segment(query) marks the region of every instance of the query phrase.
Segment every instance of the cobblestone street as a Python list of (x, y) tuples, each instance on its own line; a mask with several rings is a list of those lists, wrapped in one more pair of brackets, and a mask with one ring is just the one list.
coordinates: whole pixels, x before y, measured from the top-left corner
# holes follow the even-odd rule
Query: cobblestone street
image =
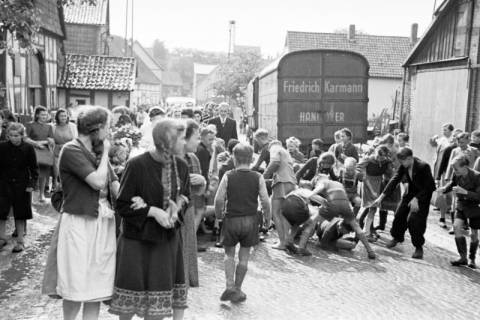
[[(478, 319), (480, 315), (478, 304), (480, 300), (480, 272), (465, 268), (452, 268), (448, 260), (456, 258), (453, 238), (447, 231), (439, 228), (436, 223), (438, 212), (431, 211), (426, 237), (425, 260), (411, 260), (412, 246), (407, 242), (392, 250), (383, 247), (388, 234), (383, 232), (381, 239), (374, 247), (378, 255), (377, 261), (369, 261), (361, 245), (352, 252), (327, 252), (315, 247), (314, 241), (309, 244), (314, 256), (298, 258), (270, 248), (275, 239), (269, 237), (266, 243), (261, 243), (253, 254), (244, 286), (248, 298), (246, 302), (238, 305), (219, 302), (219, 296), (224, 289), (223, 254), (221, 249), (210, 247), (207, 252), (199, 254), (200, 286), (189, 291), (189, 308), (186, 313), (186, 319), (410, 319)], [(61, 302), (40, 295), (42, 274), (50, 237), (57, 215), (49, 206), (35, 207), (37, 213), (28, 228), (27, 250), (14, 256), (10, 252), (11, 244), (1, 252), (0, 271), (0, 301), (1, 319), (61, 319)], [(106, 307), (102, 307), (100, 319), (117, 319), (108, 313)]]

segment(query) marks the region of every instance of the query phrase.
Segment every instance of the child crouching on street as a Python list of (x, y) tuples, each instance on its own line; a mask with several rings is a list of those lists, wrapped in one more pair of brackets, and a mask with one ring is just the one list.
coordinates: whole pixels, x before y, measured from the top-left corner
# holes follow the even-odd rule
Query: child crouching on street
[(17, 237), (16, 244), (11, 251), (15, 253), (23, 251), (24, 247), (24, 239), (23, 241), (26, 220), (32, 219), (31, 194), (38, 178), (38, 167), (35, 152), (33, 147), (23, 141), (25, 131), (25, 127), (19, 123), (11, 123), (7, 128), (6, 133), (8, 141), (0, 143), (0, 184), (0, 249), (6, 245), (5, 225), (10, 210), (12, 207), (17, 233)]
[[(233, 150), (235, 169), (228, 171), (223, 177), (218, 188), (215, 200), (215, 208), (216, 218), (223, 221), (223, 242), (225, 253), (225, 265), (226, 289), (220, 297), (220, 301), (240, 302), (246, 300), (246, 294), (242, 292), (241, 287), (247, 271), (251, 247), (259, 244), (259, 228), (257, 210), (259, 196), (263, 212), (266, 216), (265, 222), (268, 229), (271, 219), (271, 211), (265, 181), (261, 174), (250, 169), (253, 155), (253, 150), (250, 146), (240, 143)], [(238, 255), (239, 261), (235, 269), (235, 247), (240, 242), (240, 249)]]

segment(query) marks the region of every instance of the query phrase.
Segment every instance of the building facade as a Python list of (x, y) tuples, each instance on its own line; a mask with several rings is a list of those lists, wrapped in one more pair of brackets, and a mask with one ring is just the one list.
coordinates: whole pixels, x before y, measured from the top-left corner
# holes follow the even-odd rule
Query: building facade
[(6, 108), (17, 114), (26, 115), (31, 114), (35, 105), (42, 105), (50, 109), (58, 108), (57, 93), (57, 79), (59, 70), (63, 57), (61, 50), (65, 36), (65, 29), (63, 17), (63, 9), (57, 5), (57, 0), (35, 0), (34, 4), (39, 11), (40, 30), (33, 42), (36, 48), (36, 52), (29, 52), (19, 47), (11, 34), (7, 33), (5, 39), (13, 49), (13, 53), (0, 55), (2, 75), (0, 79), (0, 102)]
[(405, 61), (404, 66), (405, 70), (404, 89), (402, 93), (402, 117), (410, 134), (412, 144), (415, 154), (428, 161), (433, 159), (435, 150), (428, 143), (429, 138), (436, 134), (441, 134), (441, 126), (445, 123), (451, 123), (456, 127), (467, 131), (471, 131), (479, 128), (480, 90), (480, 67), (479, 63), (480, 27), (480, 0), (445, 0), (435, 12), (431, 25)]

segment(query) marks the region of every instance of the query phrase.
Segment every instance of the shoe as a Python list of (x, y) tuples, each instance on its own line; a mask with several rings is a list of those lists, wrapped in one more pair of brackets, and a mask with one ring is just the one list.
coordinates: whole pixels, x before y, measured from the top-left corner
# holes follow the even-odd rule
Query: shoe
[(197, 245), (197, 252), (206, 252), (207, 250), (207, 246), (201, 245)]
[(469, 264), (468, 263), (468, 267), (472, 269), (476, 269), (476, 265), (475, 260), (471, 260)]
[(412, 256), (413, 259), (423, 259), (423, 248), (421, 247), (416, 247), (415, 251)]
[(450, 261), (450, 262), (452, 266), (464, 266), (468, 265), (468, 263), (467, 259), (459, 258), (461, 259)]
[(240, 289), (239, 288), (235, 288), (234, 294), (232, 296), (230, 300), (234, 303), (237, 303), (245, 301), (247, 297), (245, 293)]
[(24, 245), (22, 243), (18, 243), (13, 247), (12, 252), (13, 253), (18, 253), (23, 251), (24, 249)]
[(293, 254), (297, 254), (298, 252), (298, 250), (296, 246), (292, 243), (289, 243), (285, 245), (286, 249), (287, 252)]
[(386, 245), (387, 248), (391, 248), (395, 247), (398, 243), (398, 241), (394, 239), (391, 239)]
[(448, 233), (451, 235), (454, 235), (455, 234), (454, 229), (452, 226)]
[(221, 301), (231, 301), (233, 296), (236, 294), (236, 290), (233, 288), (228, 288), (230, 289), (226, 289), (222, 294), (220, 298)]
[(439, 226), (444, 229), (447, 229), (447, 226), (445, 220), (446, 219), (440, 218), (439, 222)]
[(223, 244), (222, 241), (218, 241), (215, 243), (215, 247), (219, 248), (223, 248)]
[(310, 256), (313, 254), (310, 251), (305, 248), (298, 248), (297, 250), (297, 254), (301, 256)]
[(261, 242), (265, 242), (266, 240), (266, 238), (264, 234), (260, 234), (259, 237), (259, 241)]

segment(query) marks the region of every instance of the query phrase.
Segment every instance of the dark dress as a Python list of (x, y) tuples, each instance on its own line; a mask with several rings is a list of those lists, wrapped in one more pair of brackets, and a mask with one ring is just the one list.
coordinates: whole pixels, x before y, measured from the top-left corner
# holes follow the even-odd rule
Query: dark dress
[[(49, 124), (45, 124), (34, 121), (26, 124), (26, 135), (31, 139), (35, 141), (39, 141), (46, 140), (49, 138), (54, 138), (53, 131), (53, 127)], [(50, 173), (51, 166), (39, 165), (39, 173), (43, 176), (48, 176)]]
[(0, 142), (0, 175), (0, 219), (4, 221), (7, 217), (10, 209), (13, 205), (13, 210), (14, 218), (18, 220), (23, 220), (32, 219), (31, 197), (31, 193), (25, 191), (29, 187), (34, 188), (38, 175), (38, 168), (35, 153), (32, 146), (23, 142), (18, 147), (9, 142)]
[[(117, 256), (117, 267), (115, 280), (114, 293), (109, 311), (114, 314), (121, 315), (134, 315), (156, 319), (172, 316), (174, 307), (179, 309), (187, 307), (187, 287), (185, 282), (184, 265), (182, 254), (182, 243), (179, 222), (173, 229), (165, 229), (153, 218), (147, 216), (151, 205), (165, 210), (164, 185), (170, 185), (170, 199), (174, 200), (179, 195), (189, 196), (190, 183), (187, 164), (181, 158), (176, 158), (178, 178), (175, 173), (173, 162), (166, 165), (155, 161), (150, 154), (147, 152), (132, 159), (128, 162), (122, 178), (116, 208), (123, 221), (123, 231), (118, 241)], [(131, 199), (135, 196), (140, 196), (149, 207), (137, 210), (130, 209)], [(172, 172), (169, 178), (163, 174), (168, 171)]]

